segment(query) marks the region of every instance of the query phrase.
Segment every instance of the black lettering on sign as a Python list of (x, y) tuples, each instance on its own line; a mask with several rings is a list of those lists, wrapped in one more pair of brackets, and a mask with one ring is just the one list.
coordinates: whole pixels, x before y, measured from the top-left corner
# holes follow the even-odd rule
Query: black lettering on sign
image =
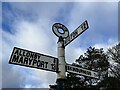
[(81, 26), (82, 30), (85, 30), (87, 27), (87, 22), (84, 22)]
[(38, 55), (38, 60), (40, 60), (41, 55)]
[(22, 55), (19, 59), (18, 63), (19, 63), (23, 64), (23, 59)]
[(31, 65), (32, 59), (29, 58), (29, 65)]
[(12, 59), (12, 62), (16, 62), (17, 63), (20, 56), (14, 55)]
[(33, 67), (36, 63), (37, 65), (37, 60), (33, 60), (33, 65), (32, 63)]
[(16, 52), (14, 54), (18, 55), (19, 54), (19, 50), (18, 49), (14, 51)]
[(41, 67), (45, 68), (44, 67), (44, 61), (41, 61)]
[(57, 65), (54, 63), (57, 63), (55, 58), (53, 62), (51, 65), (52, 69), (55, 70), (57, 69)]
[(26, 57), (29, 57), (30, 56), (30, 52), (26, 52)]
[(87, 74), (91, 76), (91, 72), (89, 71), (87, 71)]
[(37, 60), (40, 59), (41, 55), (30, 51), (19, 49), (20, 50), (16, 49), (15, 48), (14, 54), (25, 57)]
[(40, 62), (42, 61), (38, 60), (37, 63), (37, 67), (40, 67)]
[(78, 34), (77, 30), (76, 30), (72, 33), (71, 34), (73, 40)]
[(19, 55), (22, 56), (22, 52), (23, 51), (19, 50)]
[(28, 62), (28, 58), (26, 56), (24, 59), (24, 64), (26, 64), (27, 66)]
[(67, 70), (70, 71), (72, 71), (76, 73), (87, 75), (91, 76), (91, 72), (80, 68), (67, 66)]
[(47, 68), (48, 66), (48, 62), (46, 62), (38, 60), (37, 65), (37, 67), (42, 68)]
[(100, 77), (98, 75), (98, 73), (94, 73), (92, 74), (96, 77)]
[(29, 58), (35, 59), (34, 58), (34, 53), (30, 52), (30, 54)]
[(41, 67), (41, 61), (39, 59), (37, 65), (39, 67)]
[(34, 59), (37, 59), (37, 55), (38, 56), (35, 52)]
[(27, 56), (25, 54), (25, 51), (23, 51), (23, 56)]
[(47, 68), (48, 62), (45, 62), (45, 68)]
[(51, 64), (53, 70), (55, 70), (55, 64)]

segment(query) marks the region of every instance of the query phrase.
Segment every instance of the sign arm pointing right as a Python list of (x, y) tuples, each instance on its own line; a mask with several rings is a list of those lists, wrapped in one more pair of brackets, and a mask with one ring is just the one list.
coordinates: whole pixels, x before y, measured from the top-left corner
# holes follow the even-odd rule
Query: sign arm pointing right
[(66, 38), (64, 40), (64, 46), (66, 46), (76, 38), (85, 31), (89, 28), (87, 20), (85, 21), (76, 29)]

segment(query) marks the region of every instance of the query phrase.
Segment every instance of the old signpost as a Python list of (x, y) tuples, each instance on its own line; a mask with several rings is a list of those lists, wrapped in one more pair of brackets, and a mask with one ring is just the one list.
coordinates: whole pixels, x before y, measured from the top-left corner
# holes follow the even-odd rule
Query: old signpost
[[(14, 48), (11, 56), (10, 59), (9, 63), (12, 64), (24, 66), (29, 67), (40, 69), (46, 70), (48, 71), (52, 71), (57, 73), (57, 81), (56, 79), (57, 85), (57, 89), (59, 90), (63, 90), (65, 89), (64, 84), (65, 86), (66, 72), (74, 73), (75, 74), (82, 75), (94, 78), (98, 78), (98, 73), (93, 71), (81, 68), (74, 66), (71, 65), (66, 63), (65, 58), (65, 47), (76, 38), (86, 30), (89, 28), (88, 25), (87, 19), (86, 21), (81, 24), (78, 28), (69, 35), (69, 30), (68, 32), (67, 26), (66, 28), (63, 24), (57, 23), (55, 23), (52, 27), (52, 29), (54, 33), (58, 38), (57, 47), (58, 47), (57, 50), (57, 56), (58, 56), (57, 58), (55, 57), (50, 56), (38, 53), (23, 49), (15, 47)], [(58, 30), (61, 29), (62, 31)]]

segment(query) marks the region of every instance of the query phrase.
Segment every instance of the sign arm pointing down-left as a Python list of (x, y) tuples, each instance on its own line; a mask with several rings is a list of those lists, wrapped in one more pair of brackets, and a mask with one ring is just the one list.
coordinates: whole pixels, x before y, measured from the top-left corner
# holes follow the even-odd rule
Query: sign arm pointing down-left
[(23, 66), (30, 67), (34, 68), (41, 69), (49, 71), (57, 72), (58, 70), (57, 69), (58, 59), (54, 57), (38, 53), (23, 49), (15, 47), (14, 48), (12, 54), (9, 61), (10, 64), (14, 64)]

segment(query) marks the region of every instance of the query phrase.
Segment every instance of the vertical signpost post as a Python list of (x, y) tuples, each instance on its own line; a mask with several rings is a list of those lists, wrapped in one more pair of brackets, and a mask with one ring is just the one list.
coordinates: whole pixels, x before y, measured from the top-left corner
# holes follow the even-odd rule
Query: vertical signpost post
[(65, 85), (64, 87), (65, 83), (65, 72), (66, 72), (65, 68), (66, 64), (65, 59), (65, 50), (63, 42), (64, 44), (63, 39), (62, 37), (59, 37), (58, 44), (57, 42), (58, 46), (58, 60), (59, 58), (58, 66), (58, 70), (59, 70), (57, 74), (57, 81), (56, 81), (58, 85), (57, 84), (58, 90), (64, 90)]
[[(55, 23), (52, 28), (53, 31), (55, 35), (59, 38), (58, 43), (58, 62), (59, 60), (58, 65), (58, 69), (57, 78), (57, 82), (58, 90), (64, 90), (65, 88), (65, 77), (66, 79), (65, 75), (66, 69), (65, 54), (65, 46), (66, 46), (81, 34), (87, 29), (88, 29), (88, 24), (86, 20), (85, 22), (80, 25), (76, 30), (69, 35), (69, 30), (68, 32), (67, 26), (66, 28), (63, 24), (57, 23)], [(62, 31), (61, 33), (59, 29), (62, 29)]]
[[(57, 42), (58, 46), (58, 62), (59, 60), (58, 64), (58, 68), (57, 79), (56, 83), (57, 81), (57, 89), (60, 90), (65, 90), (65, 86), (66, 74), (65, 75), (66, 71), (65, 67), (66, 69), (65, 55), (65, 49), (64, 42), (64, 38), (68, 37), (69, 33), (68, 29), (63, 25), (59, 23), (55, 23), (52, 28), (53, 31), (56, 36), (58, 36), (58, 44)], [(60, 32), (59, 29), (62, 29), (63, 31), (64, 32)]]

